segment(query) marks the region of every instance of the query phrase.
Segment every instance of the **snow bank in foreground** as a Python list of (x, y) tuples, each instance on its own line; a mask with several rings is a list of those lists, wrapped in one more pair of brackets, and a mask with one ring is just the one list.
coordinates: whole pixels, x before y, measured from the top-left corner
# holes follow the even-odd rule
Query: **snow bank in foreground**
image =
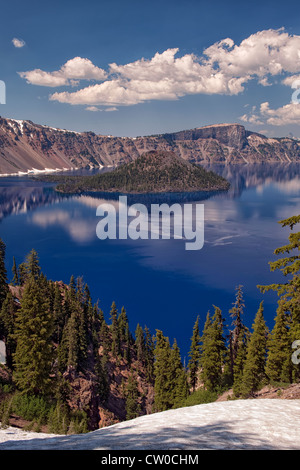
[(223, 449), (284, 449), (289, 450), (300, 449), (300, 400), (264, 399), (258, 400), (241, 400), (211, 403), (157, 413), (141, 417), (82, 435), (61, 436), (57, 437), (45, 434), (26, 432), (11, 428), (0, 431), (0, 450), (10, 449), (73, 450), (182, 450)]

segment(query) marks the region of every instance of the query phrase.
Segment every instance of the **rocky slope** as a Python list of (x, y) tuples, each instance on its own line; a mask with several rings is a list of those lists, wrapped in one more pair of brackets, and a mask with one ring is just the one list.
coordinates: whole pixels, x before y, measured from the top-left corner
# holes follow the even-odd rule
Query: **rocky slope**
[[(92, 430), (111, 425), (126, 419), (126, 392), (130, 377), (134, 375), (137, 382), (138, 403), (141, 414), (148, 414), (153, 411), (154, 397), (154, 388), (153, 381), (149, 379), (146, 365), (138, 356), (133, 340), (130, 344), (130, 363), (126, 354), (128, 345), (124, 341), (120, 341), (120, 354), (115, 354), (110, 350), (105, 352), (103, 344), (99, 348), (98, 354), (105, 372), (107, 391), (99, 391), (99, 376), (96, 371), (92, 350), (92, 344), (88, 344), (88, 351), (85, 366), (80, 369), (76, 369), (72, 366), (68, 366), (61, 376), (68, 389), (66, 402), (70, 411), (86, 410), (87, 416), (88, 429)], [(12, 369), (6, 364), (0, 362), (0, 413), (1, 411), (1, 404), (7, 397), (1, 386), (7, 386), (14, 390), (15, 383)], [(20, 428), (25, 428), (30, 425), (29, 421), (10, 411), (8, 424)], [(15, 301), (16, 310), (20, 308), (20, 302), (24, 290), (22, 286), (9, 285), (9, 289)], [(109, 343), (112, 344), (112, 334), (108, 325), (107, 335)], [(67, 285), (60, 281), (56, 283), (63, 292)], [(48, 433), (48, 427), (45, 423), (41, 430)], [(5, 338), (0, 335), (1, 347)], [(58, 345), (53, 343), (54, 350), (57, 350)], [(54, 371), (58, 373), (55, 366)]]
[(92, 132), (77, 132), (54, 128), (36, 124), (30, 121), (0, 118), (0, 174), (16, 174), (30, 170), (61, 169), (92, 167), (112, 166), (132, 161), (140, 155), (150, 150), (163, 150), (172, 151), (186, 160), (196, 163), (227, 163), (300, 162), (300, 141), (290, 138), (268, 138), (260, 134), (248, 131), (240, 124), (223, 124), (207, 126), (179, 132), (132, 138), (97, 135)]

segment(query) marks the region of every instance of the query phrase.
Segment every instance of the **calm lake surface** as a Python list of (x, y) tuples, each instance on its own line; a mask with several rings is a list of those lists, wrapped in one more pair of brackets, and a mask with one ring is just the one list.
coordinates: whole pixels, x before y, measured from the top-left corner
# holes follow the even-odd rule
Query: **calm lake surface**
[(38, 252), (43, 272), (50, 279), (69, 282), (71, 276), (80, 277), (89, 285), (94, 303), (99, 299), (99, 304), (108, 320), (111, 303), (115, 301), (119, 310), (125, 305), (133, 334), (138, 323), (142, 326), (148, 326), (154, 335), (156, 329), (161, 329), (171, 342), (176, 338), (183, 357), (188, 361), (188, 353), (194, 322), (199, 314), (202, 329), (208, 309), (213, 312), (213, 304), (221, 308), (229, 326), (232, 322), (228, 311), (235, 299), (235, 288), (240, 284), (244, 286), (245, 313), (244, 322), (251, 328), (260, 301), (264, 299), (265, 315), (268, 326), (272, 329), (276, 308), (277, 297), (274, 293), (261, 294), (256, 284), (268, 284), (282, 279), (280, 273), (270, 273), (268, 262), (277, 258), (272, 254), (276, 247), (286, 244), (289, 230), (281, 228), (277, 221), (300, 213), (300, 164), (268, 165), (252, 165), (216, 166), (208, 167), (230, 180), (231, 188), (227, 193), (211, 194), (196, 193), (153, 196), (149, 195), (128, 197), (128, 205), (138, 201), (149, 207), (151, 203), (196, 202), (203, 203), (205, 216), (204, 232), (205, 240), (203, 248), (197, 251), (186, 251), (184, 240), (99, 240), (96, 234), (96, 226), (100, 219), (96, 215), (96, 208), (105, 201), (117, 205), (118, 195), (89, 194), (77, 196), (63, 196), (56, 193), (51, 185), (35, 181), (27, 177), (0, 178), (0, 236), (6, 244), (6, 264), (10, 280), (13, 256), (18, 264), (22, 262), (29, 251), (33, 248)]

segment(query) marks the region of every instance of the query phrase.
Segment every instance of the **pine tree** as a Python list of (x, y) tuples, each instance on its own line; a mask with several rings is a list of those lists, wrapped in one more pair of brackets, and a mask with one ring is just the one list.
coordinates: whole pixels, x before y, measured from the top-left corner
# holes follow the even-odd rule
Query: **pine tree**
[(84, 310), (83, 309), (79, 304), (78, 307), (78, 311), (77, 309), (78, 319), (78, 333), (79, 355), (79, 366), (83, 369), (85, 368), (87, 359), (88, 357), (89, 337), (89, 333), (87, 321)]
[(202, 337), (202, 344), (201, 365), (202, 369), (201, 373), (201, 377), (205, 389), (211, 391), (217, 391), (222, 385), (222, 377), (225, 360), (225, 353), (226, 351), (225, 340), (223, 336), (223, 320), (221, 311), (218, 307), (214, 307), (215, 311), (214, 315), (210, 319), (210, 313), (208, 312)]
[(81, 305), (83, 305), (85, 301), (84, 285), (83, 278), (81, 277), (77, 277), (75, 285), (76, 285), (75, 289), (76, 293), (76, 298)]
[(65, 405), (58, 401), (55, 406), (50, 410), (48, 418), (48, 424), (47, 422), (48, 428), (50, 433), (59, 434), (67, 434), (69, 423), (70, 425), (69, 415), (68, 411)]
[(182, 406), (186, 399), (189, 394), (187, 375), (185, 370), (183, 367), (180, 354), (180, 351), (176, 340), (174, 340), (170, 356), (170, 375), (173, 383), (172, 388), (172, 392), (171, 399), (173, 408)]
[(63, 329), (60, 343), (58, 344), (57, 351), (57, 363), (59, 372), (63, 373), (67, 369), (69, 356), (69, 320), (68, 320)]
[(124, 307), (125, 306), (123, 306), (119, 315), (118, 320), (119, 335), (120, 341), (125, 342), (126, 340), (126, 332), (128, 329), (128, 319), (126, 311)]
[(101, 403), (105, 403), (108, 398), (110, 389), (109, 382), (109, 378), (105, 359), (97, 354), (95, 362), (95, 368), (96, 378), (97, 390), (99, 398)]
[(152, 385), (154, 382), (154, 342), (152, 337), (150, 331), (147, 326), (146, 326), (144, 330), (145, 345), (146, 373), (147, 379)]
[(70, 282), (69, 281), (69, 286), (70, 298), (74, 300), (75, 300), (76, 296), (76, 284), (75, 280), (74, 275), (71, 275)]
[(67, 365), (72, 367), (77, 371), (79, 367), (79, 355), (80, 357), (78, 338), (78, 316), (76, 310), (72, 312), (71, 316), (68, 321), (66, 332), (67, 337), (65, 341), (66, 341), (67, 353)]
[(63, 329), (65, 324), (65, 319), (63, 307), (63, 299), (62, 295), (61, 290), (58, 283), (55, 283), (54, 288), (53, 310), (54, 324), (54, 339), (58, 344), (61, 342)]
[(39, 262), (39, 258), (37, 253), (33, 248), (28, 255), (26, 257), (25, 261), (19, 265), (18, 269), (15, 272), (16, 277), (18, 280), (19, 285), (24, 286), (29, 277), (31, 276), (36, 279), (41, 275), (41, 268)]
[(41, 268), (39, 264), (39, 258), (37, 253), (33, 248), (29, 254), (28, 254), (26, 258), (26, 263), (29, 276), (30, 275), (37, 279), (41, 273)]
[(103, 311), (99, 308), (97, 303), (93, 307), (90, 302), (88, 310), (90, 316), (89, 320), (91, 341), (93, 346), (93, 350), (96, 352), (98, 351), (100, 344), (99, 338), (99, 334), (102, 322), (104, 320), (104, 316)]
[[(300, 236), (300, 232), (293, 232), (294, 226), (300, 223), (300, 214), (280, 221), (279, 224), (283, 227), (289, 227), (291, 231), (288, 238), (289, 242), (288, 244), (278, 248), (274, 252), (275, 255), (283, 255), (283, 257), (275, 261), (269, 263), (271, 271), (280, 270), (287, 281), (266, 286), (259, 285), (258, 288), (264, 293), (270, 290), (276, 291), (279, 296), (277, 314), (275, 321), (279, 325), (275, 325), (274, 330), (272, 333), (271, 349), (268, 360), (268, 372), (273, 380), (280, 376), (282, 380), (291, 380), (298, 381), (300, 378), (300, 365), (293, 364), (291, 360), (291, 347), (294, 341), (300, 339)], [(275, 344), (276, 340), (277, 337), (281, 345), (281, 350), (279, 350), (279, 346)], [(276, 374), (275, 365), (278, 361), (279, 372)], [(283, 337), (279, 339), (279, 331), (282, 331)], [(279, 360), (282, 361), (280, 366)]]
[(115, 302), (113, 301), (110, 312), (110, 316), (111, 326), (110, 328), (112, 337), (112, 347), (111, 349), (114, 356), (116, 356), (120, 354), (120, 337), (119, 332), (118, 317), (118, 313)]
[(64, 294), (61, 293), (59, 286), (56, 286), (53, 308), (55, 325), (55, 337), (59, 344), (57, 353), (59, 369), (62, 373), (69, 366), (73, 368), (77, 371), (84, 370), (88, 356), (88, 351), (89, 345), (92, 340), (90, 325), (90, 320), (92, 316), (90, 302), (86, 303), (84, 297), (84, 291), (77, 282), (78, 290), (76, 290), (76, 286), (74, 276), (72, 276), (68, 287), (64, 289)]
[(140, 394), (138, 388), (138, 383), (137, 378), (135, 374), (131, 372), (128, 378), (128, 381), (125, 390), (125, 394), (126, 406), (125, 404), (126, 412), (126, 419), (128, 420), (133, 419), (139, 416), (141, 411), (141, 407), (139, 402)]
[(66, 338), (64, 338), (64, 344), (67, 349), (67, 365), (73, 367), (76, 371), (84, 369), (86, 363), (88, 350), (88, 337), (87, 339), (85, 320), (83, 310), (77, 299), (72, 302), (72, 312), (70, 317), (66, 326), (65, 332)]
[(237, 352), (234, 363), (233, 368), (233, 392), (234, 396), (239, 397), (242, 392), (242, 388), (244, 368), (246, 360), (248, 339), (249, 335), (248, 329), (243, 325), (239, 331), (239, 335), (237, 339)]
[(189, 392), (186, 372), (181, 362), (180, 353), (176, 340), (175, 339), (172, 349), (170, 346), (169, 338), (164, 336), (161, 330), (157, 330), (156, 333), (154, 355), (154, 374), (155, 378), (154, 385), (154, 406), (156, 411), (162, 411), (179, 406), (184, 402)]
[[(229, 311), (233, 320), (232, 322), (233, 330), (230, 331), (229, 338), (230, 363), (231, 377), (232, 383), (234, 380), (234, 368), (238, 352), (239, 347), (242, 346), (244, 350), (244, 343), (242, 340), (243, 337), (244, 339), (245, 327), (242, 321), (242, 317), (244, 312), (244, 306), (245, 308), (243, 297), (243, 286), (239, 285), (236, 289), (236, 299), (232, 307)], [(243, 356), (242, 351), (239, 358), (241, 359)]]
[(6, 364), (9, 368), (13, 369), (13, 355), (15, 352), (16, 347), (16, 343), (14, 335), (15, 330), (15, 326), (16, 306), (12, 294), (10, 290), (8, 290), (6, 298), (3, 303), (0, 312), (0, 337), (4, 338), (6, 351)]
[(19, 284), (20, 286), (24, 286), (28, 277), (28, 275), (27, 266), (25, 262), (22, 262), (18, 267), (18, 274)]
[(127, 322), (125, 333), (125, 344), (126, 342), (124, 356), (128, 363), (129, 366), (131, 363), (132, 358), (131, 353), (131, 347), (132, 339), (131, 334), (129, 329), (129, 325)]
[(195, 391), (198, 380), (199, 369), (200, 353), (200, 343), (199, 320), (199, 316), (198, 316), (194, 325), (193, 330), (193, 334), (191, 340), (191, 345), (189, 353), (190, 359), (188, 365), (190, 380), (190, 384), (193, 391)]
[(5, 265), (5, 260), (6, 246), (4, 242), (0, 238), (0, 310), (6, 297), (8, 290), (7, 273)]
[(278, 302), (277, 314), (275, 318), (275, 323), (270, 335), (268, 342), (268, 351), (266, 367), (266, 373), (270, 381), (277, 382), (291, 382), (291, 369), (292, 365), (291, 358), (291, 336), (284, 306), (284, 302)]
[(172, 408), (173, 404), (172, 399), (172, 383), (170, 375), (170, 371), (169, 367), (170, 363), (171, 348), (168, 338), (164, 336), (161, 330), (156, 330), (155, 346), (154, 355), (155, 359), (154, 368), (155, 379), (154, 388), (154, 406), (156, 411), (164, 411), (168, 409)]
[(138, 323), (135, 332), (135, 345), (137, 354), (137, 358), (139, 361), (144, 362), (145, 360), (145, 338), (143, 329)]
[(18, 269), (16, 263), (15, 257), (13, 257), (13, 263), (12, 272), (13, 276), (12, 283), (14, 285), (19, 285), (19, 276)]
[(47, 297), (45, 297), (44, 286), (40, 286), (40, 281), (31, 276), (27, 280), (24, 289), (23, 296), (21, 300), (21, 308), (17, 311), (15, 336), (17, 345), (14, 356), (15, 378), (18, 388), (28, 394), (43, 395), (48, 393), (51, 383), (50, 373), (51, 373), (53, 354), (51, 338), (53, 333), (53, 320), (49, 310), (49, 305)]
[(266, 377), (265, 371), (267, 351), (267, 333), (268, 333), (264, 317), (263, 301), (261, 302), (253, 324), (253, 330), (248, 343), (246, 360), (244, 366), (241, 390), (242, 396), (247, 397), (252, 395), (262, 384)]
[(107, 361), (109, 352), (111, 351), (111, 340), (109, 332), (109, 328), (104, 319), (101, 325), (99, 335), (99, 343), (102, 348), (102, 355), (104, 359), (105, 357), (105, 361)]

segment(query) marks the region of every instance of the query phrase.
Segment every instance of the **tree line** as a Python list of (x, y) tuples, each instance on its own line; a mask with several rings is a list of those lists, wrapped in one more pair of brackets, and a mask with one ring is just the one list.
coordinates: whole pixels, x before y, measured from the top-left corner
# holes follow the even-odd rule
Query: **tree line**
[(269, 263), (271, 271), (279, 270), (283, 273), (284, 282), (257, 286), (262, 293), (272, 290), (278, 293), (278, 304), (273, 329), (269, 331), (264, 318), (264, 307), (261, 301), (253, 322), (252, 331), (247, 328), (243, 320), (245, 306), (243, 298), (243, 286), (238, 286), (236, 290), (236, 298), (232, 308), (229, 312), (232, 319), (231, 329), (226, 329), (225, 320), (219, 307), (214, 307), (213, 316), (208, 312), (205, 323), (202, 336), (199, 335), (199, 318), (197, 318), (193, 332), (189, 366), (190, 380), (193, 391), (199, 383), (207, 390), (215, 391), (227, 389), (232, 387), (234, 397), (247, 398), (253, 396), (264, 385), (275, 383), (288, 383), (299, 382), (300, 376), (300, 366), (297, 361), (292, 360), (292, 347), (294, 343), (300, 340), (300, 232), (293, 232), (294, 226), (300, 222), (300, 214), (278, 222), (283, 226), (291, 229), (287, 244), (275, 250), (274, 255), (284, 255), (279, 259)]
[(20, 265), (13, 258), (12, 279), (9, 283), (5, 264), (5, 243), (0, 239), (0, 340), (5, 341), (6, 355), (6, 368), (10, 371), (13, 379), (9, 386), (0, 378), (0, 419), (3, 424), (12, 410), (41, 419), (55, 432), (84, 432), (90, 429), (89, 424), (90, 409), (71, 410), (69, 406), (70, 385), (67, 378), (70, 371), (74, 374), (92, 374), (99, 407), (108, 405), (114, 379), (110, 365), (112, 360), (126, 365), (128, 373), (126, 382), (121, 384), (124, 401), (125, 419), (130, 419), (145, 413), (145, 398), (141, 389), (141, 376), (153, 391), (151, 411), (162, 411), (187, 405), (201, 392), (201, 400), (213, 399), (225, 390), (232, 389), (234, 398), (247, 398), (253, 396), (264, 385), (277, 382), (291, 383), (300, 381), (300, 366), (291, 360), (293, 342), (300, 339), (300, 280), (299, 276), (300, 260), (300, 232), (293, 232), (294, 226), (300, 222), (300, 215), (280, 221), (282, 226), (291, 228), (288, 243), (274, 252), (282, 258), (270, 263), (271, 271), (281, 270), (285, 282), (266, 286), (258, 286), (262, 293), (272, 290), (278, 292), (278, 305), (273, 328), (270, 332), (264, 317), (264, 307), (261, 301), (254, 319), (251, 332), (244, 324), (245, 307), (242, 285), (237, 286), (235, 300), (229, 312), (231, 323), (228, 328), (222, 310), (217, 306), (213, 306), (213, 312), (208, 312), (201, 333), (199, 315), (192, 329), (188, 364), (183, 364), (179, 347), (175, 339), (171, 345), (169, 338), (159, 329), (154, 336), (148, 328), (137, 325), (133, 335), (130, 331), (126, 308), (119, 310), (113, 301), (107, 322), (98, 302), (93, 304), (88, 285), (80, 278), (72, 276), (68, 284), (48, 280), (41, 269), (37, 252), (33, 249)]

